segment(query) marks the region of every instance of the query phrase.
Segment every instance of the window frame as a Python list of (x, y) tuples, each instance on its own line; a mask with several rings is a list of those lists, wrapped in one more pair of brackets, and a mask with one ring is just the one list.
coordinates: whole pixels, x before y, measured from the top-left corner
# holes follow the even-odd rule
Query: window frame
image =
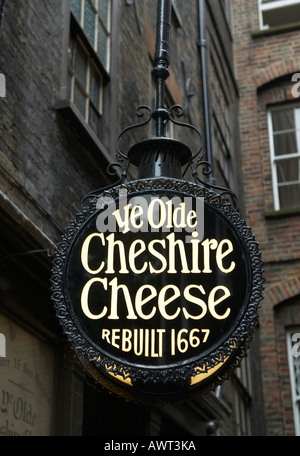
[[(262, 30), (267, 30), (271, 28), (267, 25), (264, 25), (263, 18), (263, 13), (264, 11), (268, 11), (278, 9), (282, 7), (285, 7), (293, 5), (300, 4), (299, 0), (272, 0), (268, 3), (263, 3), (263, 1), (262, 0), (258, 0), (258, 7), (259, 25), (259, 29)], [(281, 24), (284, 25), (289, 25), (287, 24)]]
[[(109, 0), (107, 27), (104, 23), (98, 11), (98, 0), (80, 0), (80, 21), (76, 16), (71, 7), (71, 0), (68, 0), (67, 5), (69, 20), (68, 53), (66, 67), (66, 74), (67, 98), (71, 106), (75, 106), (77, 115), (81, 116), (84, 122), (95, 134), (98, 139), (100, 127), (99, 123), (103, 114), (104, 85), (111, 79), (109, 73), (111, 66), (111, 44), (112, 22), (112, 2)], [(81, 48), (87, 58), (86, 63), (86, 85), (84, 88), (77, 77), (75, 66), (73, 61), (74, 57), (74, 48), (70, 49), (70, 42), (73, 46)], [(93, 43), (91, 42), (84, 29), (85, 7), (85, 1), (89, 3), (95, 14), (95, 31)], [(98, 34), (98, 26), (102, 27), (107, 36), (106, 62), (102, 62), (97, 52)], [(99, 78), (99, 104), (97, 107), (90, 95), (91, 69), (92, 65)], [(85, 99), (85, 112), (83, 113), (79, 106), (75, 103), (75, 87), (76, 85)], [(90, 112), (94, 110), (97, 117), (97, 125), (91, 121)], [(99, 21), (102, 25), (97, 26)]]
[[(112, 0), (106, 0), (109, 2), (108, 9), (108, 22), (107, 27), (104, 23), (98, 11), (98, 0), (79, 0), (81, 3), (81, 17), (80, 22), (72, 10), (71, 5), (71, 0), (69, 0), (69, 7), (70, 13), (78, 25), (80, 31), (84, 36), (89, 45), (94, 51), (94, 58), (101, 67), (101, 68), (108, 76), (110, 72), (111, 62), (111, 48), (112, 8)], [(84, 29), (84, 18), (85, 20), (84, 10), (85, 2), (88, 2), (91, 6), (95, 13), (95, 23), (100, 22), (103, 30), (107, 36), (107, 47), (106, 51), (107, 53), (106, 62), (104, 63), (99, 56), (97, 51), (98, 43), (98, 35), (99, 25), (95, 26), (95, 32), (94, 43), (92, 43)], [(95, 7), (93, 2), (97, 2)]]
[[(79, 79), (75, 70), (72, 65), (68, 64), (67, 73), (68, 71), (69, 89), (69, 96), (70, 100), (78, 109), (87, 124), (90, 125), (90, 105), (92, 105), (97, 112), (99, 116), (99, 121), (103, 113), (103, 95), (104, 79), (103, 75), (96, 64), (94, 59), (87, 47), (84, 43), (79, 34), (75, 34), (75, 41), (76, 41), (73, 45), (77, 46), (77, 42), (81, 48), (84, 52), (87, 59), (86, 68), (86, 84), (85, 88)], [(90, 93), (91, 85), (91, 67), (94, 67), (94, 71), (98, 74), (100, 80), (99, 89), (99, 104), (100, 105), (96, 106), (91, 97), (91, 91)], [(79, 109), (75, 101), (75, 85), (77, 85), (80, 91), (85, 99), (85, 111), (84, 115)]]
[[(274, 209), (275, 211), (290, 210), (300, 208), (300, 204), (296, 208), (292, 207), (280, 207), (279, 189), (280, 185), (278, 182), (277, 163), (284, 160), (299, 159), (299, 167), (300, 165), (300, 142), (298, 145), (298, 149), (297, 153), (289, 154), (284, 154), (277, 156), (275, 155), (274, 134), (272, 118), (272, 113), (275, 111), (281, 111), (291, 109), (296, 110), (294, 109), (300, 108), (300, 106), (297, 102), (297, 104), (289, 104), (277, 106), (274, 106), (267, 111), (267, 117), (268, 129), (269, 141), (270, 161), (272, 181), (273, 203)], [(296, 184), (296, 181), (291, 181), (290, 184)], [(300, 176), (297, 182), (300, 184)]]
[(252, 426), (250, 414), (250, 408), (252, 401), (253, 389), (251, 371), (251, 367), (250, 358), (246, 356), (242, 361), (239, 367), (234, 371), (235, 387), (233, 393), (233, 406), (237, 436), (252, 436)]
[[(82, 151), (89, 151), (89, 157), (99, 166), (99, 170), (101, 170), (114, 160), (110, 150), (115, 148), (115, 138), (119, 132), (119, 128), (117, 122), (118, 117), (116, 100), (118, 95), (114, 88), (118, 79), (118, 69), (119, 65), (118, 56), (118, 32), (120, 25), (120, 6), (119, 2), (111, 2), (111, 14), (110, 21), (111, 25), (110, 44), (110, 74), (107, 73), (72, 13), (70, 7), (70, 0), (64, 0), (62, 4), (63, 27), (62, 44), (61, 72), (60, 85), (58, 96), (55, 101), (55, 108), (68, 126), (74, 137), (82, 147)], [(100, 121), (100, 135), (98, 136), (88, 123), (86, 123), (76, 105), (71, 101), (70, 97), (68, 81), (69, 48), (71, 26), (74, 31), (80, 30), (82, 39), (84, 43), (95, 57), (103, 75), (103, 99), (102, 118)], [(110, 130), (104, 128), (104, 123), (110, 123)], [(103, 174), (103, 179), (107, 178), (107, 174)], [(111, 180), (107, 180), (107, 185), (110, 181)]]
[[(294, 357), (292, 353), (292, 341), (291, 339), (293, 334), (298, 333), (300, 334), (300, 327), (296, 327), (288, 330), (286, 334), (287, 350), (288, 357), (289, 373), (290, 380), (291, 394), (293, 408), (293, 412), (295, 432), (295, 436), (300, 436), (300, 393), (297, 394), (295, 385), (296, 381), (294, 371)], [(300, 356), (299, 358), (299, 366), (300, 364)]]

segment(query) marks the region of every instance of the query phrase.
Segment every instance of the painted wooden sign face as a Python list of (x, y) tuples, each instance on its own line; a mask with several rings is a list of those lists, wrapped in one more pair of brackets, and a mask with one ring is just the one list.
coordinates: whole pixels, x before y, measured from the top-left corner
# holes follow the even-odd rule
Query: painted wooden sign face
[(261, 264), (259, 251), (250, 230), (241, 218), (223, 198), (197, 185), (172, 179), (147, 179), (126, 184), (103, 193), (86, 208), (68, 228), (58, 249), (52, 274), (53, 296), (57, 313), (64, 328), (85, 366), (96, 381), (124, 396), (142, 401), (163, 396), (182, 398), (215, 386), (242, 358), (252, 332), (261, 295)]

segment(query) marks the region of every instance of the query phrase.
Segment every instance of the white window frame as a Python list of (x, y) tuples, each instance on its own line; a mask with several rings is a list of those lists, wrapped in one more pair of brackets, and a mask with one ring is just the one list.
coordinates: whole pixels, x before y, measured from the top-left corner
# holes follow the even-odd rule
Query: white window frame
[[(108, 6), (107, 13), (107, 17), (102, 19), (99, 8), (100, 6), (100, 0), (78, 0), (77, 10), (72, 9), (71, 1), (68, 1), (69, 14), (71, 18), (69, 25), (69, 55), (67, 67), (67, 73), (68, 79), (67, 83), (68, 91), (68, 98), (74, 108), (76, 108), (75, 112), (78, 117), (81, 117), (84, 122), (91, 127), (92, 131), (98, 136), (100, 132), (99, 127), (99, 122), (103, 114), (104, 84), (109, 78), (111, 55), (111, 38), (112, 16), (112, 0), (106, 0)], [(73, 46), (80, 48), (86, 57), (85, 69), (86, 81), (85, 87), (81, 84), (75, 69), (74, 62)], [(89, 37), (85, 30), (85, 8), (88, 2), (94, 13), (93, 27), (92, 28), (93, 34)], [(97, 87), (99, 91), (99, 99), (95, 104), (91, 92), (91, 77), (92, 71), (97, 74)], [(98, 51), (98, 34), (101, 29), (105, 35), (105, 46), (106, 52), (102, 60)], [(81, 93), (85, 104), (80, 107), (75, 101), (75, 86)], [(95, 121), (91, 115), (91, 109), (95, 114)]]
[(96, 22), (101, 22), (103, 29), (107, 36), (107, 50), (106, 48), (107, 55), (106, 62), (102, 62), (99, 56), (98, 57), (100, 62), (101, 62), (107, 73), (109, 73), (110, 69), (110, 48), (111, 26), (111, 21), (112, 9), (111, 0), (107, 0), (108, 2), (108, 18), (109, 18), (107, 27), (103, 22), (98, 10), (99, 0), (78, 0), (81, 1), (81, 16), (80, 25), (83, 32), (84, 32), (84, 23), (85, 17), (84, 13), (85, 7), (85, 2), (89, 2), (91, 6), (95, 13), (95, 31), (94, 44), (88, 39), (91, 45), (95, 51), (97, 55), (98, 47), (98, 36), (99, 24)]
[(70, 78), (70, 99), (74, 104), (74, 96), (75, 86), (76, 82), (85, 98), (85, 115), (83, 116), (86, 123), (89, 123), (89, 119), (90, 103), (94, 104), (90, 97), (90, 92), (91, 66), (93, 65), (94, 69), (97, 73), (100, 79), (99, 92), (99, 106), (94, 105), (98, 112), (99, 116), (103, 114), (102, 110), (103, 106), (103, 76), (97, 67), (90, 55), (87, 49), (82, 41), (78, 35), (77, 40), (84, 51), (87, 57), (86, 75), (87, 85), (86, 87), (83, 87), (77, 77), (75, 72), (69, 66), (68, 70)]
[[(276, 164), (281, 160), (285, 160), (289, 159), (298, 158), (300, 159), (300, 134), (296, 136), (297, 140), (297, 148), (298, 152), (293, 154), (285, 154), (277, 156), (275, 154), (274, 137), (273, 133), (272, 114), (275, 110), (293, 109), (300, 108), (300, 105), (288, 105), (284, 106), (281, 106), (277, 108), (271, 108), (267, 113), (268, 131), (269, 135), (270, 157), (271, 164), (272, 184), (273, 189), (274, 209), (276, 211), (280, 211), (279, 189), (277, 188), (281, 185), (278, 184), (277, 169)], [(292, 181), (291, 181), (290, 184), (297, 183)], [(300, 175), (299, 177), (299, 183), (300, 181)]]
[(258, 0), (258, 4), (259, 22), (259, 27), (261, 30), (265, 30), (269, 28), (269, 26), (263, 24), (263, 12), (265, 11), (277, 9), (288, 6), (296, 4), (300, 4), (300, 0), (275, 0), (271, 1), (268, 3), (263, 3), (262, 0)]
[(300, 364), (300, 357), (296, 358), (292, 350), (292, 335), (296, 333), (300, 333), (300, 327), (287, 331), (287, 348), (289, 368), (290, 377), (291, 393), (292, 397), (293, 411), (294, 418), (295, 434), (296, 436), (300, 436), (300, 394), (297, 394), (295, 386), (296, 382), (294, 371), (294, 367), (295, 359), (297, 359), (296, 362)]

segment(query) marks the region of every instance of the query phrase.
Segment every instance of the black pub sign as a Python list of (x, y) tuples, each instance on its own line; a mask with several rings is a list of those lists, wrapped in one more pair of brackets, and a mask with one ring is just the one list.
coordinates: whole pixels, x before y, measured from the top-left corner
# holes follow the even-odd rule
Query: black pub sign
[(262, 264), (258, 247), (251, 230), (230, 203), (221, 196), (202, 186), (174, 178), (149, 178), (123, 184), (104, 191), (88, 203), (65, 231), (54, 260), (52, 274), (52, 296), (59, 320), (86, 370), (95, 382), (118, 394), (139, 402), (185, 399), (212, 389), (226, 379), (245, 355), (251, 338), (262, 293)]

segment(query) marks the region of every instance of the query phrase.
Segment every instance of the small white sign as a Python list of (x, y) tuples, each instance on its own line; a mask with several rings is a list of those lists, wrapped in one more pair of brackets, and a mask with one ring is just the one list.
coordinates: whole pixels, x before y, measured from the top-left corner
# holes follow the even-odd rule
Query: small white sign
[(6, 79), (4, 74), (0, 73), (0, 97), (6, 97)]
[(5, 334), (0, 333), (0, 357), (6, 357), (6, 339), (4, 335)]

